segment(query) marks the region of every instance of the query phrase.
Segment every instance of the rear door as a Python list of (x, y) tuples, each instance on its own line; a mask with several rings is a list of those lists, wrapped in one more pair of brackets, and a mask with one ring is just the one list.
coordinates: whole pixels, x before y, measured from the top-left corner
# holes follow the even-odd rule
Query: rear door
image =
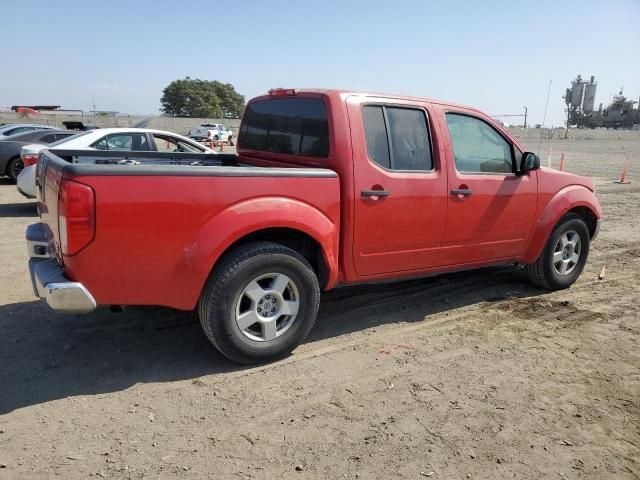
[(521, 158), (522, 152), (487, 119), (483, 118), (475, 112), (462, 109), (450, 109), (442, 112), (444, 117), (442, 135), (448, 145), (446, 149), (448, 173), (448, 211), (442, 251), (439, 262), (442, 266), (513, 258), (523, 252), (534, 218), (537, 199), (537, 172), (519, 176), (513, 174), (513, 163)]
[(352, 142), (355, 195), (355, 204), (353, 257), (357, 273), (362, 276), (373, 276), (387, 273), (424, 270), (435, 264), (444, 231), (446, 211), (446, 174), (442, 169), (441, 155), (433, 132), (429, 105), (391, 99), (351, 96), (347, 100)]

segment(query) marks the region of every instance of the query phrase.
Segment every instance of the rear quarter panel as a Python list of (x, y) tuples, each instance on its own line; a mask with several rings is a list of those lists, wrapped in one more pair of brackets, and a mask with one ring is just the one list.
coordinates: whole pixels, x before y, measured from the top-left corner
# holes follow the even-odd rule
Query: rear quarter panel
[(285, 227), (297, 229), (313, 237), (323, 246), (325, 258), (336, 278), (340, 216), (338, 178), (197, 176), (84, 176), (74, 179), (92, 187), (96, 197), (96, 232), (94, 241), (77, 255), (63, 258), (68, 277), (83, 283), (92, 293), (99, 304), (160, 305), (189, 310), (194, 308), (203, 286), (215, 262), (228, 246), (245, 235), (264, 228)]

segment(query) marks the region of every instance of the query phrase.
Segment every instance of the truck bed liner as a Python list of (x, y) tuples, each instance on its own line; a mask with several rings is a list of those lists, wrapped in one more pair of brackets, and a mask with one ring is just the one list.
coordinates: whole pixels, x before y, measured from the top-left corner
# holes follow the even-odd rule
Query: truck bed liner
[(41, 168), (52, 164), (64, 174), (98, 176), (192, 176), (277, 177), (310, 177), (317, 178), (336, 177), (337, 173), (329, 169), (313, 168), (279, 167), (263, 167), (242, 163), (236, 154), (207, 154), (160, 152), (124, 152), (69, 150), (56, 149), (52, 151), (46, 150), (41, 153), (43, 162)]

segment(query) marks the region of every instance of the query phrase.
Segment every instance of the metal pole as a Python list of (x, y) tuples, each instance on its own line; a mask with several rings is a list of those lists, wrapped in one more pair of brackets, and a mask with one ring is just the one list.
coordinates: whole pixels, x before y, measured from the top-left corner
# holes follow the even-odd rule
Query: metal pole
[(552, 80), (550, 80), (548, 90), (543, 119), (542, 126), (541, 125), (540, 139), (538, 149), (538, 156), (540, 153), (541, 145), (543, 136), (546, 119), (546, 116), (547, 112), (550, 93), (551, 88), (552, 84)]
[(528, 111), (527, 106), (524, 106), (524, 127), (522, 128), (526, 129), (527, 127), (527, 113)]

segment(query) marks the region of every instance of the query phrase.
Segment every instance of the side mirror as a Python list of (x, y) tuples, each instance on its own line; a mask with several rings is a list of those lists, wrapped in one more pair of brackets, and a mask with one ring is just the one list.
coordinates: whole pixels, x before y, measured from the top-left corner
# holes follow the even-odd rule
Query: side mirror
[(520, 171), (518, 173), (522, 175), (530, 171), (535, 170), (540, 168), (540, 161), (539, 157), (535, 154), (531, 152), (526, 152), (522, 155)]

